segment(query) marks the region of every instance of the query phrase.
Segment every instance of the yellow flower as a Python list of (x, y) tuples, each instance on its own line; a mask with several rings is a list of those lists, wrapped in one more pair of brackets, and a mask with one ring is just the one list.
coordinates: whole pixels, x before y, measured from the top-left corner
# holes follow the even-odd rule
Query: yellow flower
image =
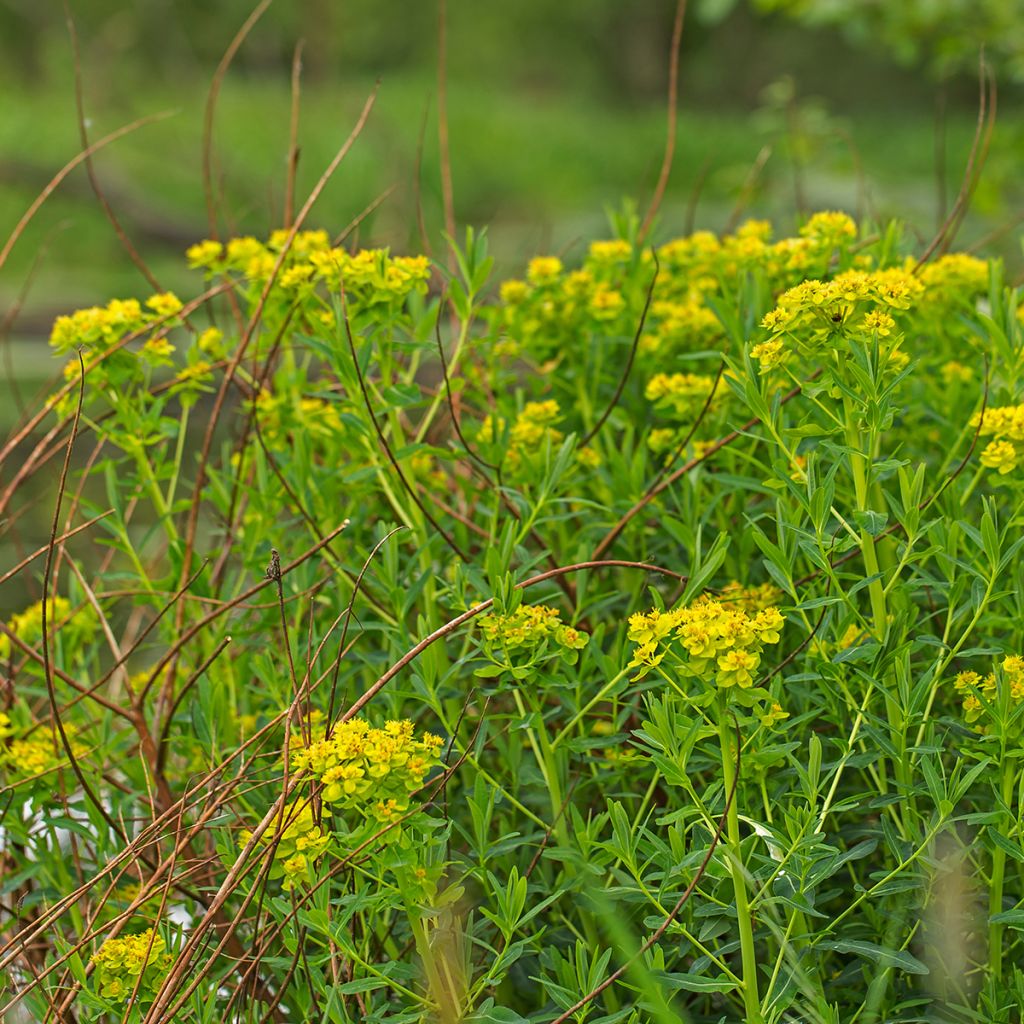
[(601, 263), (627, 262), (632, 256), (633, 249), (630, 243), (624, 240), (609, 240), (607, 241), (593, 241), (589, 247), (589, 256), (593, 261)]
[(146, 305), (158, 318), (162, 319), (170, 317), (181, 311), (183, 305), (180, 299), (172, 293), (155, 294), (146, 300)]
[(527, 296), (529, 291), (528, 286), (524, 281), (518, 280), (508, 280), (503, 282), (500, 288), (500, 295), (501, 301), (507, 305), (517, 305), (523, 302)]
[(529, 262), (527, 272), (527, 280), (534, 285), (549, 283), (556, 279), (563, 272), (563, 264), (559, 258), (550, 257), (536, 257)]
[(100, 995), (106, 998), (120, 1001), (128, 998), (137, 989), (141, 997), (152, 997), (160, 987), (174, 960), (173, 954), (167, 953), (165, 939), (152, 928), (138, 933), (106, 940), (91, 958)]
[(764, 373), (770, 371), (780, 364), (785, 354), (783, 343), (778, 339), (773, 339), (756, 345), (751, 350), (751, 357), (758, 360), (760, 372)]
[(592, 315), (598, 320), (611, 320), (618, 316), (625, 307), (625, 301), (620, 293), (611, 289), (602, 286), (597, 288), (591, 297), (589, 308)]
[(980, 457), (981, 464), (987, 468), (996, 469), (1000, 475), (1005, 475), (1011, 472), (1016, 468), (1018, 460), (1017, 450), (1010, 442), (1003, 440), (990, 442), (983, 451)]
[(157, 364), (169, 362), (169, 358), (175, 351), (175, 346), (164, 336), (152, 336), (143, 346), (141, 352), (144, 357)]
[(801, 235), (819, 243), (837, 246), (853, 240), (857, 235), (856, 223), (846, 214), (841, 212), (823, 211), (813, 215), (800, 230)]
[(212, 240), (204, 240), (189, 247), (185, 253), (190, 269), (211, 268), (224, 257), (224, 247), (220, 242)]
[(760, 658), (746, 649), (734, 649), (728, 651), (717, 660), (718, 670), (717, 681), (719, 686), (726, 687), (737, 685), (744, 688), (753, 684), (753, 671), (757, 668)]
[(968, 383), (974, 378), (974, 372), (972, 368), (954, 360), (950, 360), (941, 367), (940, 372), (944, 382), (948, 385), (956, 383)]
[(867, 329), (876, 333), (880, 337), (885, 337), (889, 335), (896, 323), (890, 314), (880, 310), (875, 310), (868, 313), (864, 319), (864, 325)]

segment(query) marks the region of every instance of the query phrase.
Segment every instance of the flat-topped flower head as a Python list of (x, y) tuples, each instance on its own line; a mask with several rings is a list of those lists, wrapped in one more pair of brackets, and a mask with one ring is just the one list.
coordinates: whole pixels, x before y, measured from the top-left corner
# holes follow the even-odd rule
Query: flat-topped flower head
[(642, 677), (658, 666), (663, 673), (667, 671), (666, 655), (687, 675), (696, 677), (721, 689), (754, 687), (765, 646), (779, 643), (784, 620), (777, 607), (763, 603), (770, 591), (744, 593), (742, 588), (735, 587), (719, 597), (704, 593), (689, 605), (666, 611), (656, 609), (630, 616), (627, 637), (636, 645), (628, 668), (638, 668), (637, 679)]
[(129, 999), (137, 988), (138, 999), (151, 999), (158, 991), (174, 960), (173, 954), (169, 953), (163, 936), (151, 928), (141, 932), (106, 940), (90, 960), (95, 969), (95, 981), (99, 994), (105, 998), (121, 1002)]
[(441, 738), (425, 732), (417, 737), (412, 720), (387, 721), (382, 728), (371, 727), (365, 720), (356, 718), (336, 725), (329, 736), (322, 734), (292, 752), (291, 761), (293, 769), (307, 772), (322, 784), (321, 799), (326, 803), (352, 808), (366, 814), (371, 799), (387, 796), (404, 799), (408, 793), (421, 788), (427, 776), (440, 762)]

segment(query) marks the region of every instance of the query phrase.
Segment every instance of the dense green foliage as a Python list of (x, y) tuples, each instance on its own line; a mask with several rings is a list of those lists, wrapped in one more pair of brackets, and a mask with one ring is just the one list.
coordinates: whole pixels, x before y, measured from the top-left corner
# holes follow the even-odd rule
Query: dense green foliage
[(917, 256), (899, 230), (824, 212), (776, 242), (767, 223), (750, 222), (723, 238), (703, 231), (648, 248), (628, 215), (578, 261), (539, 255), (516, 280), (493, 283), (485, 236), (469, 232), (447, 261), (344, 248), (317, 230), (200, 243), (189, 250), (195, 298), (124, 299), (59, 318), (51, 336), (66, 378), (37, 419), (47, 432), (35, 448), (7, 445), (2, 515), (50, 517), (52, 508), (26, 505), (21, 483), (74, 457), (54, 520), (56, 543), (17, 571), (50, 600), (28, 606), (0, 630), (4, 670), (2, 1004), (10, 1020), (257, 1021), (678, 1022), (1020, 1021), (1024, 884), (1020, 797), (1024, 690), (1020, 476), (1024, 461), (1024, 407), (1019, 406), (1024, 329), (999, 265), (961, 254)]

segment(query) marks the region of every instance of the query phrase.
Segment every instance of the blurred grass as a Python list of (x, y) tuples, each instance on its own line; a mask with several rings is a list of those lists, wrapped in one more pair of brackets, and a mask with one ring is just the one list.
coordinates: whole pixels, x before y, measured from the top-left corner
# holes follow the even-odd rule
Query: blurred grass
[[(449, 87), (453, 174), (459, 222), (488, 226), (496, 254), (507, 271), (533, 252), (561, 247), (604, 230), (606, 207), (619, 207), (625, 197), (646, 201), (660, 162), (666, 123), (660, 104), (608, 109), (582, 93), (537, 91), (531, 95), (456, 79)], [(190, 291), (199, 281), (184, 270), (180, 250), (207, 231), (200, 169), (202, 118), (208, 82), (196, 80), (86, 98), (92, 140), (138, 117), (173, 108), (174, 115), (120, 140), (96, 156), (96, 170), (116, 212), (165, 287)], [(415, 197), (417, 140), (427, 115), (421, 174), (424, 215), (435, 246), (439, 243), (441, 216), (433, 79), (420, 73), (391, 75), (383, 82), (367, 128), (314, 210), (310, 222), (337, 232), (387, 188), (395, 190), (361, 228), (360, 240), (419, 250)], [(51, 313), (146, 288), (118, 244), (79, 168), (49, 202), (18, 244), (4, 274), (0, 297), (8, 306), (39, 256), (21, 324), (23, 333), (39, 334)], [(226, 225), (233, 232), (263, 234), (281, 219), (290, 104), (287, 84), (277, 77), (229, 77), (217, 108), (216, 143)], [(665, 237), (680, 233), (697, 179), (703, 178), (695, 226), (721, 228), (760, 149), (772, 141), (771, 117), (688, 109), (684, 98), (675, 166), (660, 229)], [(926, 236), (935, 227), (934, 130), (930, 120), (877, 113), (838, 123), (856, 148), (874, 214), (908, 219)], [(68, 87), (21, 93), (0, 124), (0, 223), (12, 226), (49, 176), (79, 149), (73, 91)], [(354, 80), (303, 90), (298, 194), (301, 200), (347, 135), (374, 82)], [(808, 206), (858, 209), (860, 192), (854, 155), (827, 120), (803, 146), (811, 150), (804, 173)], [(778, 140), (751, 201), (749, 215), (772, 217), (788, 228), (796, 217), (785, 141)], [(947, 127), (951, 196), (970, 146), (974, 116), (963, 110), (951, 115)], [(965, 227), (964, 238), (979, 237), (1005, 212), (1006, 194), (989, 197), (989, 212), (982, 205)], [(1013, 143), (997, 129), (996, 155)]]

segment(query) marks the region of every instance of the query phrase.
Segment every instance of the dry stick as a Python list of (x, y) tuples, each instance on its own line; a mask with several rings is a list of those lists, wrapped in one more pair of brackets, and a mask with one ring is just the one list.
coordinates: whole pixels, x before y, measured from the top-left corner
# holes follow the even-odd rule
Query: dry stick
[[(445, 390), (451, 418), (454, 429), (468, 456), (480, 466), (498, 474), (500, 484), (500, 466), (493, 464), (482, 458), (469, 444), (462, 431), (460, 419), (456, 414), (450, 383), (448, 365), (441, 336), (440, 324), (443, 310), (446, 303), (446, 294), (443, 290), (439, 298), (437, 317), (435, 323), (435, 335), (436, 345), (441, 363)], [(486, 473), (485, 478), (490, 485), (494, 486), (494, 482), (487, 478)]]
[(447, 37), (446, 24), (447, 4), (446, 0), (439, 0), (438, 33), (438, 121), (439, 155), (446, 232), (449, 238), (448, 255), (449, 270), (454, 270), (454, 256), (452, 248), (455, 244), (456, 225), (450, 151), (447, 99)]
[[(193, 931), (170, 973), (165, 979), (143, 1024), (172, 1019), (174, 1014), (199, 984), (209, 967), (199, 972), (184, 992), (179, 992), (176, 999), (172, 989), (189, 968), (204, 934), (233, 891), (237, 883), (250, 870), (246, 863), (250, 855), (277, 819), (278, 825), (275, 840), (283, 833), (281, 817), (289, 799), (304, 781), (299, 777), (288, 781), (272, 807), (265, 814), (236, 858), (211, 901), (200, 923)], [(423, 650), (491, 606), (494, 599), (487, 599), (435, 631), (409, 651), (356, 701), (342, 717), (341, 721), (347, 721)], [(518, 584), (518, 588), (526, 588), (557, 576), (593, 568), (612, 567), (625, 567), (657, 572), (676, 578), (684, 578), (679, 573), (646, 563), (612, 560), (579, 563), (544, 573)], [(232, 935), (240, 916), (251, 901), (254, 893), (250, 891), (242, 908), (229, 923), (213, 956), (217, 957)], [(290, 708), (279, 717), (287, 717), (292, 712)]]
[[(642, 498), (626, 513), (606, 535), (594, 550), (593, 557), (598, 559), (612, 546), (629, 522), (651, 502), (656, 496), (683, 476), (760, 423), (760, 417), (754, 417), (738, 428), (710, 446), (699, 456), (691, 460), (660, 482), (649, 487)], [(801, 393), (802, 384), (793, 388), (782, 397), (779, 404), (785, 404)], [(807, 384), (821, 374), (819, 369), (806, 380)]]
[[(420, 805), (413, 807), (400, 817), (380, 828), (337, 863), (304, 894), (303, 901), (308, 903), (319, 890), (351, 864), (357, 866), (373, 856), (376, 851), (372, 851), (359, 861), (355, 860), (361, 853), (390, 831), (397, 828), (416, 814), (433, 806), (438, 793), (442, 791), (451, 777), (463, 764), (478, 735), (482, 723), (478, 723), (477, 728), (466, 747), (466, 751), (452, 767), (446, 767), (441, 774), (410, 794), (414, 796), (433, 786), (433, 793)], [(261, 944), (240, 982), (240, 986), (244, 985), (248, 976), (291, 921), (297, 917), (298, 908), (294, 908), (265, 934), (259, 936)], [(229, 1002), (228, 1009), (235, 1002), (234, 994)]]
[(965, 219), (988, 157), (996, 122), (997, 100), (997, 88), (994, 73), (989, 71), (990, 94), (989, 101), (989, 116), (987, 122), (977, 169), (971, 183), (969, 192), (957, 215), (955, 222), (940, 247), (940, 255), (944, 255), (949, 250)]
[(749, 203), (761, 173), (772, 153), (771, 145), (766, 144), (760, 150), (754, 160), (738, 195), (735, 203), (723, 230), (723, 234), (729, 234), (734, 230)]
[(50, 196), (63, 181), (78, 165), (87, 160), (95, 153), (109, 144), (141, 127), (168, 118), (172, 112), (164, 112), (140, 118), (108, 134), (86, 148), (65, 164), (43, 189), (18, 221), (0, 252), (0, 268), (4, 265), (14, 247), (27, 225)]
[(299, 39), (294, 51), (291, 70), (291, 99), (289, 141), (283, 223), (283, 228), (289, 228), (292, 223), (294, 207), (295, 184), (300, 153), (298, 141), (301, 89), (302, 55), (305, 40)]
[[(442, 292), (439, 302), (437, 319), (435, 323), (435, 337), (440, 357), (449, 412), (458, 437), (470, 458), (480, 466), (479, 471), (489, 487), (495, 490), (502, 504), (515, 519), (521, 522), (520, 512), (506, 495), (502, 480), (502, 464), (493, 464), (483, 459), (469, 444), (462, 432), (460, 420), (456, 413), (450, 385), (449, 371), (440, 334), (440, 321), (446, 294)], [(473, 521), (459, 514), (434, 495), (424, 488), (423, 493), (436, 505), (479, 536), (489, 539), (489, 535)], [(559, 578), (559, 585), (573, 605), (576, 601), (576, 591), (570, 580)], [(530, 527), (529, 535), (542, 551), (548, 548), (534, 527)], [(550, 550), (546, 559), (554, 566), (558, 564)], [(487, 474), (486, 469), (494, 470), (495, 476), (494, 480)]]
[(417, 223), (422, 249), (428, 257), (433, 257), (432, 248), (426, 228), (422, 198), (422, 166), (424, 141), (429, 112), (429, 98), (424, 107), (417, 144), (415, 164), (414, 187), (414, 204), (416, 212)]
[(687, 236), (693, 233), (695, 225), (697, 209), (701, 195), (712, 165), (712, 160), (710, 156), (705, 158), (698, 170), (687, 204), (683, 224), (683, 234)]
[[(96, 687), (86, 687), (72, 676), (59, 668), (53, 667), (52, 672), (54, 677), (78, 692), (79, 697), (60, 708), (62, 714), (80, 700), (87, 698), (91, 699), (111, 713), (129, 720), (129, 714), (120, 706), (95, 692)], [(4, 636), (9, 640), (12, 650), (16, 648), (39, 665), (44, 665), (44, 656), (24, 641), (6, 623), (0, 622), (0, 636)]]
[(109, 813), (91, 787), (79, 764), (61, 717), (57, 700), (53, 666), (51, 662), (47, 608), (48, 600), (54, 604), (57, 596), (56, 578), (54, 581), (54, 596), (49, 600), (47, 596), (50, 586), (62, 500), (66, 487), (72, 451), (77, 434), (85, 392), (85, 369), (84, 362), (79, 351), (80, 381), (78, 404), (58, 484), (49, 542), (44, 566), (42, 586), (43, 598), (41, 606), (41, 642), (44, 673), (52, 717), (58, 731), (65, 754), (83, 791), (107, 824), (124, 842), (128, 842), (127, 835)]
[(213, 184), (212, 160), (214, 116), (221, 86), (227, 71), (234, 58), (248, 34), (273, 0), (261, 0), (241, 27), (227, 48), (215, 71), (204, 112), (202, 144), (202, 178), (211, 238), (219, 240), (216, 203)]
[(1011, 219), (980, 238), (978, 241), (967, 247), (964, 251), (969, 254), (973, 254), (979, 251), (988, 249), (991, 244), (1008, 233), (1018, 228), (1024, 220), (1024, 212), (1019, 212)]
[[(245, 509), (245, 499), (243, 495), (243, 473), (248, 446), (249, 434), (255, 423), (258, 429), (257, 403), (271, 374), (273, 365), (298, 306), (297, 302), (290, 305), (282, 319), (266, 356), (261, 370), (257, 372), (258, 363), (255, 359), (252, 371), (253, 384), (250, 394), (246, 395), (236, 376), (232, 380), (232, 384), (240, 389), (249, 403), (241, 431), (235, 442), (235, 451), (239, 458), (239, 464), (233, 476), (231, 492), (227, 510), (223, 520), (226, 542), (222, 547), (212, 574), (211, 587), (214, 591), (219, 591), (222, 571), (226, 569), (233, 548), (236, 523), (240, 521)], [(248, 469), (250, 482), (256, 469), (253, 465)]]
[[(155, 678), (202, 629), (233, 608), (246, 602), (251, 597), (270, 584), (270, 580), (265, 578), (260, 581), (189, 626), (153, 669), (151, 678)], [(318, 541), (309, 549), (282, 569), (282, 573), (286, 574), (306, 561), (336, 538), (351, 523), (347, 518), (340, 525)], [(281, 720), (280, 716), (275, 719), (275, 723)]]
[[(263, 454), (275, 475), (293, 504), (312, 531), (314, 537), (321, 538), (319, 525), (286, 478), (276, 459), (271, 452), (262, 434), (254, 399), (245, 429), (252, 427)], [(350, 579), (350, 575), (334, 554), (333, 550), (329, 546), (325, 549), (335, 560), (335, 567), (344, 578)], [(383, 612), (384, 607), (380, 600), (367, 590), (367, 598), (374, 607)], [(264, 374), (260, 381), (260, 387), (268, 374)]]
[(727, 817), (735, 796), (741, 770), (741, 736), (738, 722), (733, 715), (737, 749), (734, 775), (726, 803), (709, 847), (695, 875), (663, 922), (629, 959), (572, 1006), (553, 1020), (550, 1024), (563, 1024), (623, 976), (636, 961), (646, 953), (664, 934), (673, 922), (705, 873), (726, 826)]
[[(11, 569), (0, 575), (0, 586), (13, 577), (39, 557), (47, 552), (49, 545), (44, 545), (26, 557)], [(78, 526), (65, 532), (56, 538), (56, 544), (61, 545), (67, 540), (92, 526), (113, 513), (114, 509), (109, 509)]]
[(931, 257), (937, 251), (959, 216), (961, 207), (966, 207), (973, 189), (972, 179), (974, 175), (974, 168), (980, 152), (981, 143), (986, 121), (987, 97), (987, 66), (982, 52), (979, 58), (979, 105), (975, 131), (960, 189), (952, 207), (936, 233), (934, 238), (916, 264), (915, 270), (920, 269)]
[[(277, 845), (292, 819), (286, 819), (287, 798), (300, 786), (300, 780), (294, 778), (261, 821), (235, 861), (199, 923), (195, 926), (169, 973), (164, 977), (153, 1003), (141, 1024), (176, 1020), (177, 1012), (210, 972), (215, 961), (234, 937), (234, 933), (244, 914), (262, 886), (272, 866)], [(226, 924), (223, 936), (202, 967), (194, 973), (188, 985), (182, 990), (177, 988), (205, 940), (206, 934), (240, 881), (252, 867), (245, 862), (276, 820), (276, 827), (262, 852), (263, 863), (255, 883), (243, 899), (240, 908)]]
[(374, 199), (343, 228), (333, 241), (333, 245), (337, 246), (345, 242), (352, 233), (360, 226), (362, 222), (374, 212), (394, 193), (398, 186), (393, 183)]
[(678, 0), (671, 43), (669, 73), (666, 144), (660, 174), (649, 206), (637, 236), (637, 245), (642, 244), (646, 238), (662, 201), (672, 169), (677, 133), (677, 111), (678, 89), (679, 54), (687, 0)]
[(947, 95), (945, 84), (940, 83), (936, 100), (934, 128), (934, 158), (936, 185), (936, 230), (940, 229), (947, 214), (947, 121), (946, 117)]
[(366, 409), (370, 417), (380, 445), (396, 473), (403, 487), (429, 523), (441, 536), (458, 557), (465, 562), (470, 562), (469, 556), (430, 512), (404, 474), (386, 438), (375, 413), (359, 360), (352, 332), (343, 283), (341, 293), (342, 312), (346, 335), (355, 371)]
[[(108, 938), (115, 938), (129, 922), (137, 909), (150, 899), (150, 891), (163, 874), (174, 869), (178, 856), (219, 810), (220, 804), (226, 800), (226, 794), (221, 800), (202, 813), (198, 821), (178, 843), (169, 856), (159, 864), (148, 882), (141, 885), (139, 893), (126, 910), (118, 914), (110, 923), (94, 929), (80, 939), (77, 946), (57, 959), (49, 965), (40, 979), (51, 973), (72, 957), (76, 951), (103, 933)], [(79, 887), (77, 891), (61, 901), (63, 906), (58, 905), (59, 912), (78, 901), (102, 875), (109, 873), (119, 861), (134, 856), (134, 848), (141, 844), (137, 841), (130, 845), (97, 877)], [(0, 1007), (0, 1014), (5, 1013), (26, 995), (27, 990), (4, 1006)], [(201, 862), (188, 869), (179, 877), (187, 877), (207, 866), (206, 862)], [(65, 1000), (63, 1009), (68, 1009), (79, 991), (77, 985)], [(121, 872), (108, 889), (105, 901), (125, 872)], [(86, 963), (85, 969), (87, 976), (95, 969), (91, 963)], [(51, 908), (51, 921), (59, 915)], [(34, 933), (39, 935), (47, 922)], [(182, 887), (179, 881), (175, 887)]]
[[(646, 292), (645, 301), (635, 333), (626, 364), (621, 375), (614, 395), (597, 422), (579, 443), (579, 448), (585, 448), (599, 432), (619, 402), (630, 374), (633, 365), (652, 300), (655, 286), (660, 270), (656, 251), (652, 246), (651, 253), (654, 264), (654, 272)], [(685, 7), (685, 0), (680, 0), (681, 7)]]
[[(156, 293), (164, 290), (129, 238), (106, 197), (99, 183), (91, 155), (85, 161), (87, 175), (93, 192), (124, 250)], [(67, 0), (64, 0), (65, 19), (71, 44), (74, 74), (75, 98), (80, 140), (84, 150), (88, 150), (89, 143), (84, 104), (81, 61), (76, 28)]]
[[(29, 934), (22, 932), (0, 947), (0, 970), (8, 969), (12, 955), (7, 951), (21, 939), (22, 948), (84, 896), (92, 886), (114, 871), (122, 861), (133, 856), (135, 850), (156, 842), (157, 835), (163, 824), (174, 817), (177, 808), (170, 808), (152, 822), (123, 850), (96, 872), (90, 880), (68, 895), (58, 900), (35, 922)], [(194, 795), (206, 790), (211, 782), (226, 768), (229, 763), (276, 727), (284, 718), (286, 712), (282, 712), (271, 722), (232, 753), (224, 764), (208, 773), (179, 800), (178, 806), (188, 806), (188, 800)], [(180, 848), (184, 849), (218, 811), (228, 797), (230, 789), (236, 788), (242, 779), (235, 779), (219, 785), (223, 792), (203, 811), (191, 830), (180, 842)], [(126, 912), (126, 918), (148, 899), (148, 891), (139, 893)], [(166, 868), (166, 860), (154, 871), (153, 880), (158, 879)], [(0, 1016), (8, 1008), (0, 1007)], [(243, 765), (243, 774), (247, 766)], [(2, 959), (7, 954), (8, 960)]]
[(271, 552), (271, 560), (265, 572), (266, 578), (274, 584), (279, 606), (282, 632), (282, 639), (286, 652), (294, 696), (293, 705), (298, 711), (298, 727), (305, 732), (305, 738), (308, 743), (311, 735), (305, 729), (303, 718), (301, 714), (300, 691), (289, 634), (283, 587), (280, 557), (278, 551), (272, 547)]
[[(59, 232), (70, 226), (71, 221), (64, 221), (55, 226), (46, 236), (35, 253), (32, 262), (15, 298), (10, 304), (0, 323), (0, 342), (3, 346), (3, 352), (10, 392), (17, 406), (18, 418), (16, 426), (24, 424), (28, 411), (21, 393), (21, 385), (13, 367), (13, 355), (11, 343), (11, 331), (26, 302), (37, 273), (48, 251), (53, 237)], [(43, 400), (44, 392), (40, 390), (32, 404), (37, 405)]]
[(174, 716), (183, 699), (193, 686), (232, 641), (231, 635), (222, 638), (214, 650), (184, 683), (174, 697), (173, 701), (165, 714), (158, 747), (158, 766), (162, 773), (165, 763), (170, 730)]
[(329, 637), (340, 621), (344, 617), (344, 624), (339, 642), (339, 658), (334, 662), (332, 683), (328, 702), (326, 739), (330, 739), (333, 726), (333, 716), (342, 654), (345, 650), (347, 637), (351, 622), (355, 600), (363, 585), (363, 579), (374, 557), (389, 539), (407, 527), (399, 525), (389, 531), (373, 548), (365, 559), (353, 586), (353, 590), (345, 611), (338, 616), (326, 633), (310, 663), (304, 685), (308, 683), (313, 667)]

